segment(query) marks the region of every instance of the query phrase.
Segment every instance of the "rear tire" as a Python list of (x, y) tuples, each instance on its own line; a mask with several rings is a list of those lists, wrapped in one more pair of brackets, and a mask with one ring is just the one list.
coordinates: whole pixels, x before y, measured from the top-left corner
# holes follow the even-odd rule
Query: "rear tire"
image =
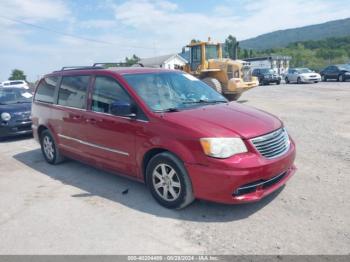
[(281, 81), (277, 81), (276, 84), (279, 85), (280, 85)]
[(302, 82), (300, 77), (298, 77), (297, 80), (297, 84), (301, 84)]
[(221, 94), (222, 94), (222, 88), (221, 83), (216, 79), (211, 77), (207, 77), (200, 80), (202, 81), (215, 90)]
[(40, 139), (41, 149), (45, 159), (49, 164), (56, 165), (64, 161), (64, 158), (59, 151), (57, 144), (49, 130), (44, 130), (41, 134)]
[(159, 204), (167, 208), (174, 209), (174, 208), (179, 209), (183, 208), (191, 204), (194, 200), (191, 181), (189, 177), (182, 161), (174, 155), (168, 152), (163, 152), (153, 157), (149, 162), (146, 169), (146, 177), (147, 183), (152, 195)]
[(290, 82), (287, 76), (285, 79), (286, 84), (289, 84)]
[(325, 75), (322, 75), (321, 77), (321, 81), (326, 82), (327, 82), (327, 79)]

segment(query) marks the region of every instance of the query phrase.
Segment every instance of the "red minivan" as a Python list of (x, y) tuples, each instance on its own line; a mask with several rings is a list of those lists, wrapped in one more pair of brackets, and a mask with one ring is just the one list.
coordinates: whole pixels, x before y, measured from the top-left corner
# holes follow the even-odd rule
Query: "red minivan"
[(68, 157), (145, 183), (149, 188), (154, 198), (162, 205), (168, 208), (182, 208), (189, 205), (195, 198), (231, 204), (258, 201), (279, 188), (295, 173), (295, 144), (288, 134), (282, 122), (277, 118), (265, 112), (234, 102), (229, 102), (220, 94), (193, 76), (180, 71), (136, 67), (122, 68), (85, 67), (81, 68), (62, 69), (47, 75), (41, 79), (36, 88), (32, 108), (33, 133), (35, 138), (40, 142), (43, 154), (49, 164), (58, 164)]

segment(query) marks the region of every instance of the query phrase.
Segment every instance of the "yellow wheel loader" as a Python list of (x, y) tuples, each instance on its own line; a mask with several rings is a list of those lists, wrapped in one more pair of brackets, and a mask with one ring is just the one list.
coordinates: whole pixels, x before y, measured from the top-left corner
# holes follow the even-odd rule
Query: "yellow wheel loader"
[(186, 46), (189, 50), (190, 58), (189, 63), (184, 66), (183, 70), (197, 77), (222, 94), (230, 101), (238, 99), (241, 95), (244, 92), (259, 85), (258, 79), (252, 76), (251, 68), (247, 62), (240, 60), (234, 60), (227, 58), (223, 58), (222, 51), (222, 45), (219, 43), (215, 43), (211, 42), (209, 37), (208, 42), (192, 42)]

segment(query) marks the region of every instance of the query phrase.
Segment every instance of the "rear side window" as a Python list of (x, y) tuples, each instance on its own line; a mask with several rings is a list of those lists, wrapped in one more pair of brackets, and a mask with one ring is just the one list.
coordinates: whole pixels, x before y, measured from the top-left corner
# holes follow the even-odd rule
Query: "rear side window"
[(55, 90), (58, 81), (58, 77), (53, 76), (51, 77), (45, 77), (39, 84), (37, 88), (37, 91), (35, 95), (35, 99), (33, 100), (37, 101), (49, 103), (53, 103)]
[(59, 105), (67, 106), (80, 109), (86, 109), (86, 99), (90, 76), (66, 76), (62, 78), (61, 84), (59, 89), (58, 100)]
[(93, 93), (92, 98), (92, 110), (96, 112), (111, 113), (110, 107), (112, 103), (117, 101), (130, 102), (130, 97), (120, 84), (115, 80), (109, 77), (101, 76), (96, 76), (95, 84)]

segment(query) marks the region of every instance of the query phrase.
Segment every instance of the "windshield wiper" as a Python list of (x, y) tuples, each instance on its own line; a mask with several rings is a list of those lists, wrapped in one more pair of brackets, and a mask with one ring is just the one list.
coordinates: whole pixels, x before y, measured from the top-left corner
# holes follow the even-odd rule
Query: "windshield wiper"
[(170, 112), (179, 112), (180, 110), (178, 108), (172, 107), (170, 108), (168, 108), (159, 110), (155, 110), (153, 111), (157, 113)]
[(181, 103), (186, 104), (197, 104), (206, 103), (210, 104), (215, 103), (227, 103), (227, 101), (223, 100), (207, 100), (199, 99), (201, 100), (193, 101), (185, 101)]

